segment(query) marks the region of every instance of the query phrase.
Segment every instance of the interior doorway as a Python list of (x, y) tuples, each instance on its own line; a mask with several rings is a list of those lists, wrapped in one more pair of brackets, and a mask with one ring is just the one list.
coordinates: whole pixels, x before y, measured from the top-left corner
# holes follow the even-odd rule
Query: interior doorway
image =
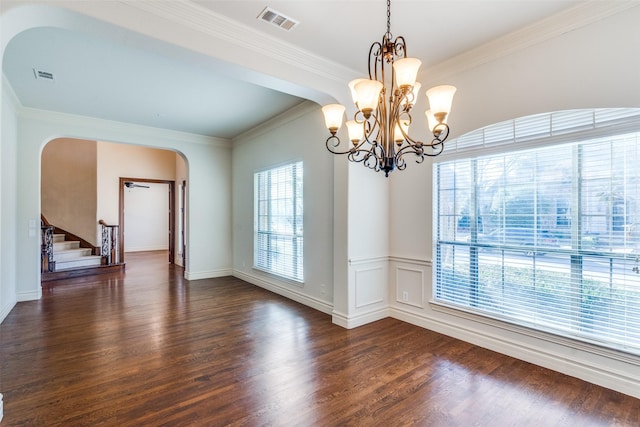
[(175, 234), (174, 230), (175, 226), (175, 181), (142, 178), (120, 177), (119, 188), (119, 240), (121, 259), (123, 263), (125, 257), (126, 221), (126, 217), (125, 212), (126, 208), (125, 197), (125, 191), (137, 188), (143, 189), (146, 187), (150, 188), (152, 184), (166, 184), (168, 193), (165, 200), (167, 202), (167, 210), (161, 209), (154, 210), (150, 215), (166, 216), (166, 218), (160, 218), (168, 222), (161, 221), (167, 226), (166, 230), (168, 241), (168, 262), (172, 264), (175, 262)]

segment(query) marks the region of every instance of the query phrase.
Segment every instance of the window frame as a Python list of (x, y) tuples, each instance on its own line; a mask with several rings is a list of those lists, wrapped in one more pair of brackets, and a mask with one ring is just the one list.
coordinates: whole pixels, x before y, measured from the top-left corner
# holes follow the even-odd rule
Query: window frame
[[(595, 352), (604, 352), (608, 355), (617, 355), (624, 358), (640, 356), (640, 347), (635, 341), (631, 349), (621, 345), (617, 345), (583, 336), (577, 336), (549, 328), (541, 328), (537, 325), (478, 310), (473, 307), (455, 304), (438, 297), (439, 287), (441, 280), (441, 245), (454, 243), (460, 246), (460, 242), (441, 241), (441, 222), (439, 210), (439, 164), (451, 160), (472, 160), (477, 166), (477, 161), (486, 155), (511, 153), (536, 148), (579, 142), (594, 139), (604, 136), (614, 136), (623, 134), (640, 132), (640, 108), (636, 114), (605, 127), (593, 127), (589, 129), (579, 129), (559, 135), (552, 135), (523, 142), (514, 140), (507, 142), (510, 146), (505, 147), (505, 141), (492, 145), (485, 142), (463, 149), (450, 150), (434, 161), (433, 172), (433, 251), (435, 255), (433, 273), (433, 285), (430, 303), (435, 310), (487, 324), (510, 329), (517, 332), (542, 338), (560, 343), (578, 348), (588, 347)], [(483, 246), (478, 244), (477, 236), (478, 228), (477, 219), (472, 216), (469, 223), (470, 244), (466, 245), (469, 249), (469, 278), (473, 275), (475, 268), (477, 284), (478, 251)], [(580, 253), (574, 254), (571, 263), (582, 263), (580, 256), (603, 255), (608, 258), (613, 256), (610, 252), (605, 253), (581, 248)], [(472, 202), (477, 196), (471, 196)], [(482, 129), (483, 136), (487, 129)], [(519, 249), (512, 247), (507, 249)]]
[[(253, 269), (269, 274), (301, 287), (304, 283), (304, 165), (302, 160), (294, 160), (254, 172), (254, 192)], [(291, 198), (279, 194), (273, 195), (274, 185), (286, 185), (286, 179), (291, 182)], [(285, 231), (277, 231), (273, 229), (275, 216), (284, 217), (290, 224)], [(293, 214), (287, 216), (272, 214), (275, 209), (274, 205), (280, 205), (279, 209), (290, 202)], [(287, 267), (281, 268), (275, 268), (276, 258), (284, 256)], [(264, 190), (270, 194), (260, 199), (260, 180), (266, 180)], [(284, 180), (276, 183), (271, 182), (278, 173), (286, 173)], [(288, 240), (290, 241), (291, 251), (280, 251), (271, 248), (287, 246)], [(260, 212), (260, 206), (262, 202), (266, 203), (267, 214)], [(266, 247), (265, 251), (260, 249)]]

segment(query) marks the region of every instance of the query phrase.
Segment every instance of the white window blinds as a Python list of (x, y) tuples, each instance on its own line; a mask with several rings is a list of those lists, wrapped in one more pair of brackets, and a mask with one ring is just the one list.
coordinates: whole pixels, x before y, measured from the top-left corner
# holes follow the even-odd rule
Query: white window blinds
[(434, 165), (434, 226), (436, 265), (434, 272), (434, 301), (517, 324), (633, 353), (640, 354), (640, 276), (639, 272), (640, 234), (640, 132), (588, 139), (577, 143), (442, 162)]
[(541, 143), (552, 144), (564, 139), (569, 135), (586, 134), (598, 135), (611, 134), (610, 128), (630, 126), (635, 130), (640, 122), (640, 109), (636, 108), (572, 110), (539, 114), (520, 118), (499, 123), (473, 131), (445, 143), (444, 153), (441, 158), (453, 157), (460, 153), (481, 152), (493, 149), (502, 150), (509, 149), (508, 145), (518, 144)]
[(303, 281), (303, 168), (302, 161), (280, 167), (256, 173), (254, 177), (255, 209), (254, 244), (254, 267), (281, 276), (300, 282)]

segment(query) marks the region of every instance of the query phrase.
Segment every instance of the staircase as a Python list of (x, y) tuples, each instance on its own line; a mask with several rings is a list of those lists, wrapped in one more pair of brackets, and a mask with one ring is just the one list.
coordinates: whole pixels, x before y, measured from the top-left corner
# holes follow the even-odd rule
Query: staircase
[(65, 240), (65, 234), (54, 234), (53, 239), (53, 259), (55, 262), (55, 271), (65, 271), (71, 269), (93, 267), (100, 266), (102, 262), (102, 257), (98, 255), (92, 255), (92, 248), (80, 248), (80, 241)]
[[(126, 263), (120, 261), (118, 246), (118, 226), (106, 224), (103, 220), (98, 221), (102, 228), (102, 247), (95, 247), (89, 242), (65, 230), (53, 226), (41, 215), (41, 282), (51, 282), (46, 285), (51, 287), (56, 281), (78, 277), (109, 273), (124, 272)], [(107, 248), (107, 255), (95, 255), (103, 251)]]

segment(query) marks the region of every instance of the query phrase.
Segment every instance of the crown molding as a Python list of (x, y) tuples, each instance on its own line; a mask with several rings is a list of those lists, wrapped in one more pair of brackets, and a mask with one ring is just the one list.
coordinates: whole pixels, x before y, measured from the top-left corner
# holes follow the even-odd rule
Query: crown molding
[(479, 46), (429, 68), (425, 72), (430, 81), (441, 80), (449, 76), (463, 72), (533, 46), (591, 24), (616, 14), (621, 13), (629, 9), (640, 6), (640, 2), (634, 1), (604, 1), (592, 0), (567, 9), (535, 23)]
[(280, 114), (235, 137), (231, 140), (234, 147), (239, 146), (262, 135), (271, 131), (312, 112), (319, 112), (320, 106), (313, 101), (305, 100)]
[(228, 46), (236, 46), (270, 58), (296, 68), (319, 75), (330, 80), (343, 83), (359, 73), (356, 71), (330, 60), (307, 51), (217, 13), (209, 9), (188, 1), (129, 1), (119, 0), (127, 6), (133, 7), (221, 40)]
[(159, 141), (168, 141), (176, 143), (192, 143), (227, 149), (231, 147), (231, 140), (161, 128), (147, 126), (93, 117), (27, 107), (22, 107), (19, 112), (19, 118), (40, 121), (60, 125), (61, 129), (71, 126), (75, 129), (89, 129), (85, 135), (64, 135), (64, 137), (85, 138), (108, 141), (104, 138), (105, 134), (127, 135), (132, 137), (157, 139)]

